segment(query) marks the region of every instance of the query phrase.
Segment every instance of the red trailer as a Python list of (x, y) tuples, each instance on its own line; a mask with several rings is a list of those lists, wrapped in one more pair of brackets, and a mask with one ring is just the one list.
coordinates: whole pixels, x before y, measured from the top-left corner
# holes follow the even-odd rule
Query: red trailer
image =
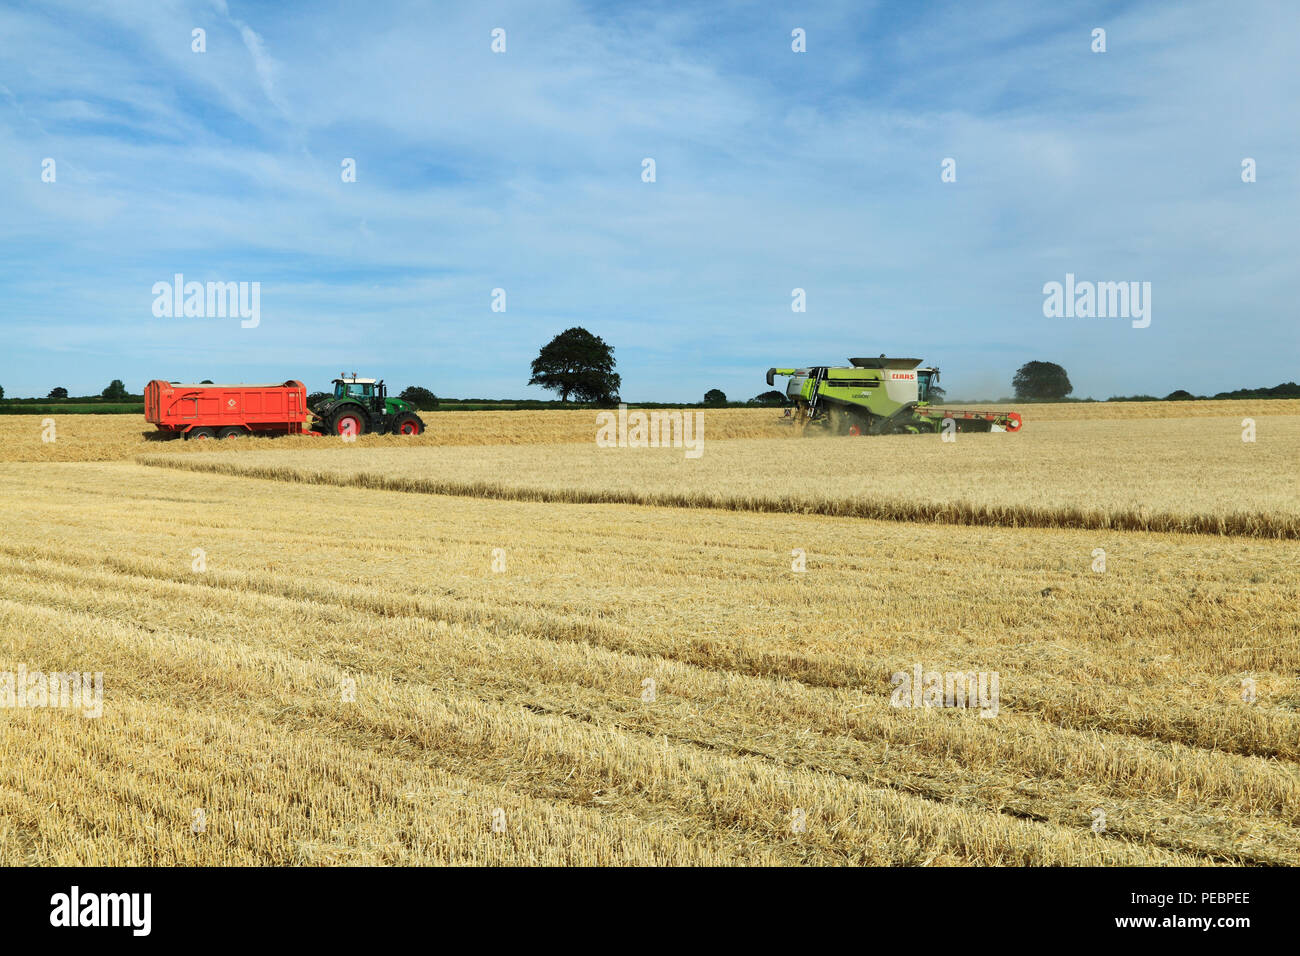
[(308, 415), (305, 385), (297, 380), (275, 385), (244, 385), (179, 384), (155, 379), (145, 387), (145, 418), (161, 431), (189, 439), (230, 438), (253, 434), (305, 434)]

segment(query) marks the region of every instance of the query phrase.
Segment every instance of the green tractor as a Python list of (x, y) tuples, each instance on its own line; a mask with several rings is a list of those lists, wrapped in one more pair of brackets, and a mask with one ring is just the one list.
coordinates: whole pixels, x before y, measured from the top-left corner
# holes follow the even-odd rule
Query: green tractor
[(311, 427), (313, 431), (343, 435), (360, 435), (365, 433), (416, 435), (423, 433), (426, 427), (411, 404), (399, 398), (388, 397), (385, 382), (367, 378), (359, 378), (355, 372), (350, 377), (343, 373), (333, 381), (334, 388), (333, 395), (319, 402), (311, 410), (315, 418)]
[[(938, 385), (939, 369), (920, 366), (920, 358), (890, 358), (882, 355), (877, 358), (849, 358), (850, 367), (770, 368), (765, 377), (770, 387), (777, 375), (790, 377), (785, 393), (794, 406), (793, 421), (800, 432), (806, 433), (814, 427), (839, 435), (880, 434), (912, 434), (942, 431), (946, 426), (956, 431), (1018, 431), (1022, 424), (1019, 413), (957, 410), (934, 407), (930, 402), (930, 388)], [(951, 418), (952, 426), (943, 424)]]

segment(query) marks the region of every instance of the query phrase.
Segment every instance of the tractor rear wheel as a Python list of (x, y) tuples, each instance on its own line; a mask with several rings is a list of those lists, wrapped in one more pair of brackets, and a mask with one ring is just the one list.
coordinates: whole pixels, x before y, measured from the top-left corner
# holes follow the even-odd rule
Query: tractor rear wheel
[(421, 420), (416, 416), (408, 412), (398, 415), (393, 421), (391, 431), (396, 434), (407, 435), (418, 435), (422, 433), (423, 429)]
[(185, 436), (187, 440), (205, 440), (215, 438), (216, 434), (212, 428), (204, 427), (195, 428), (187, 432)]
[(368, 422), (364, 413), (354, 408), (345, 408), (335, 415), (332, 424), (332, 431), (339, 435), (349, 435), (356, 436), (364, 434), (368, 431)]

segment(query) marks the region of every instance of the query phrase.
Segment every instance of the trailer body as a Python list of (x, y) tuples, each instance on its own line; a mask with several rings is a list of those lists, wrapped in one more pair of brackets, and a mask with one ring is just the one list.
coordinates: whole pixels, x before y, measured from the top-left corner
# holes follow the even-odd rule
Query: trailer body
[(233, 385), (174, 383), (155, 379), (145, 387), (145, 418), (161, 431), (187, 438), (229, 438), (252, 434), (305, 434), (308, 417), (305, 384), (294, 380), (272, 385), (243, 384)]

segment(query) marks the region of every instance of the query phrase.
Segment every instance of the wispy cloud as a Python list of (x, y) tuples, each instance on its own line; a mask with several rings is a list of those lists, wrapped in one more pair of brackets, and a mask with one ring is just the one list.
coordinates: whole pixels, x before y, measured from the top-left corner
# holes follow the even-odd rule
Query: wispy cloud
[(212, 0), (213, 6), (238, 32), (251, 57), (260, 85), (268, 100), (287, 116), (287, 108), (275, 90), (275, 75), (277, 71), (277, 64), (267, 51), (262, 37), (245, 22), (231, 15), (226, 0)]

